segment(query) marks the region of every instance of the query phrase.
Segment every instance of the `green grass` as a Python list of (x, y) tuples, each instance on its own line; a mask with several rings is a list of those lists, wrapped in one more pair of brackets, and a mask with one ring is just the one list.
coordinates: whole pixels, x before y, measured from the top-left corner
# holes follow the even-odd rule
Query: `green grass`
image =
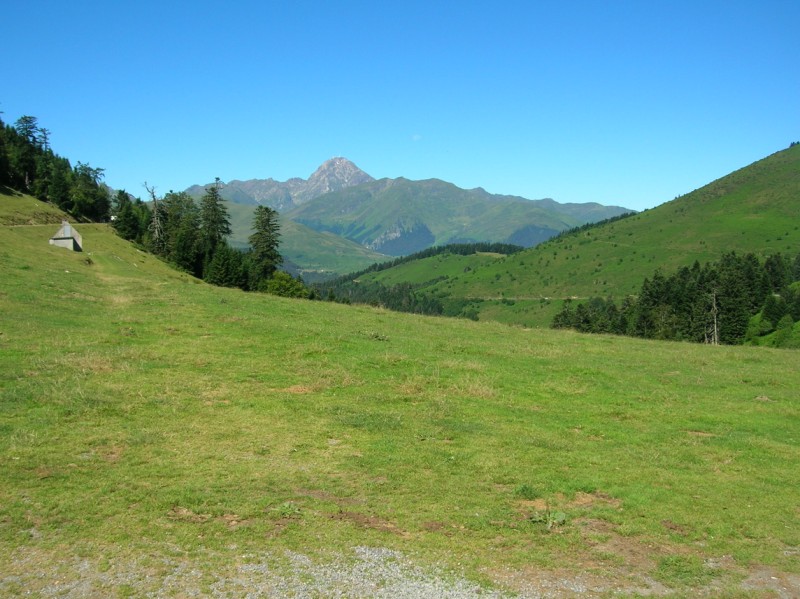
[[(283, 217), (280, 222), (281, 230), (281, 238), (280, 251), (286, 260), (297, 265), (306, 280), (344, 274), (361, 270), (377, 262), (386, 261), (388, 257), (356, 243), (330, 233), (318, 232)], [(254, 206), (226, 202), (231, 222), (232, 234), (229, 239), (232, 244), (238, 247), (249, 247), (248, 237), (252, 234)]]
[[(87, 251), (75, 254), (47, 244), (51, 226), (0, 226), (0, 568), (10, 572), (19, 552), (47, 556), (41, 567), (75, 555), (94, 563), (137, 556), (188, 555), (205, 574), (247, 552), (291, 550), (324, 557), (357, 545), (388, 547), (411, 553), (421, 563), (439, 564), (481, 581), (497, 581), (503, 569), (548, 569), (579, 573), (589, 567), (611, 578), (654, 577), (677, 589), (707, 584), (733, 585), (755, 564), (797, 574), (798, 526), (800, 378), (795, 352), (758, 348), (710, 347), (519, 328), (272, 297), (207, 286), (130, 247), (103, 225), (78, 225)], [(24, 220), (27, 208), (6, 195), (0, 212)], [(730, 565), (707, 574), (704, 562), (730, 555)]]
[[(470, 271), (438, 281), (434, 273), (414, 272), (414, 280), (431, 283), (423, 286), (422, 291), (438, 296), (498, 300), (505, 298), (525, 302), (535, 302), (543, 298), (562, 300), (569, 297), (585, 299), (592, 296), (621, 298), (639, 291), (644, 278), (651, 277), (658, 268), (671, 272), (682, 266), (716, 260), (726, 251), (753, 252), (761, 256), (777, 253), (796, 255), (800, 248), (800, 145), (775, 154), (672, 201), (640, 214), (547, 242), (535, 248), (488, 263), (475, 258)], [(487, 302), (480, 312), (480, 319), (535, 326), (548, 326), (557, 310), (530, 310), (526, 312)], [(405, 263), (395, 275), (391, 270), (381, 272), (381, 276), (399, 283), (405, 273), (422, 269)], [(449, 257), (454, 262), (462, 263), (463, 257)], [(438, 264), (440, 270), (447, 270), (446, 264)]]

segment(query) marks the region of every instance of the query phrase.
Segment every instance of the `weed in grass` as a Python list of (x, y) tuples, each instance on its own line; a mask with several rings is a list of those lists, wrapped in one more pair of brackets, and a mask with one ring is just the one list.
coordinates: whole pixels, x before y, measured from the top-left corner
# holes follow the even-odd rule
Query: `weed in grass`
[(302, 512), (299, 506), (293, 502), (289, 501), (270, 509), (270, 516), (275, 519), (280, 519), (299, 518)]
[(566, 524), (568, 517), (565, 512), (552, 509), (548, 506), (545, 510), (532, 513), (528, 518), (531, 523), (538, 524), (542, 524), (549, 531)]
[(514, 494), (518, 497), (525, 500), (534, 500), (540, 497), (539, 491), (532, 486), (527, 484), (521, 484), (515, 489)]

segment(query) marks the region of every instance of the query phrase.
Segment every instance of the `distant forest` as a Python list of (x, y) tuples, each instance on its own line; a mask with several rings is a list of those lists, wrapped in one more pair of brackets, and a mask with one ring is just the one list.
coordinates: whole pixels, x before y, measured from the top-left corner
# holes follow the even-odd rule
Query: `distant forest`
[(111, 206), (107, 189), (102, 185), (103, 169), (95, 168), (79, 161), (73, 168), (69, 160), (54, 153), (50, 146), (50, 130), (39, 126), (37, 118), (32, 116), (21, 116), (13, 126), (5, 124), (0, 118), (0, 186), (27, 193), (41, 200), (54, 204), (77, 219), (100, 222), (109, 221)]
[(764, 344), (779, 347), (793, 347), (798, 345), (792, 334), (794, 323), (800, 320), (800, 254), (793, 259), (780, 254), (768, 256), (762, 263), (752, 252), (741, 256), (731, 251), (716, 262), (682, 268), (667, 277), (658, 270), (651, 279), (645, 279), (638, 294), (624, 299), (619, 305), (611, 299), (593, 298), (583, 303), (567, 302), (562, 311), (554, 317), (553, 328), (571, 328), (581, 332), (619, 334), (653, 339), (678, 340), (717, 344)]
[(459, 315), (446, 313), (443, 304), (436, 298), (423, 293), (417, 293), (417, 286), (410, 283), (401, 283), (388, 286), (375, 282), (356, 281), (363, 275), (389, 269), (402, 264), (442, 254), (469, 255), (481, 252), (509, 255), (526, 249), (520, 246), (504, 243), (477, 243), (434, 246), (407, 256), (400, 257), (390, 261), (374, 264), (363, 270), (316, 285), (316, 292), (319, 297), (342, 303), (357, 303), (383, 307), (391, 310), (421, 314), (454, 316)]

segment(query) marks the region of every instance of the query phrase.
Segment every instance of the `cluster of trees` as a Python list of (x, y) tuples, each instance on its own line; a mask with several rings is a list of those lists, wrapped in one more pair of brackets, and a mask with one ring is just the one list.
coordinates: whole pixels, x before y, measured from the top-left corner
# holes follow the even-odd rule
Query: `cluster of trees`
[(494, 253), (508, 255), (516, 253), (525, 249), (521, 246), (505, 243), (477, 242), (475, 243), (458, 243), (440, 246), (433, 246), (421, 251), (384, 262), (373, 264), (363, 270), (348, 274), (333, 280), (326, 284), (327, 287), (335, 287), (353, 281), (366, 274), (383, 271), (402, 264), (443, 254), (464, 255), (472, 255), (478, 253)]
[(322, 286), (325, 290), (319, 292), (320, 297), (325, 297), (330, 301), (349, 304), (353, 303), (384, 307), (391, 310), (418, 314), (435, 315), (443, 314), (443, 305), (438, 299), (417, 291), (414, 285), (408, 283), (404, 283), (388, 286), (377, 283), (366, 283), (360, 282), (343, 286), (339, 286), (327, 284)]
[(403, 283), (387, 286), (379, 283), (358, 281), (359, 277), (369, 273), (378, 272), (409, 262), (443, 254), (470, 255), (483, 252), (509, 255), (526, 249), (513, 244), (501, 243), (477, 242), (479, 243), (462, 243), (431, 247), (416, 253), (381, 263), (374, 264), (364, 270), (318, 284), (316, 290), (319, 296), (342, 303), (354, 303), (385, 307), (391, 310), (421, 314), (473, 317), (471, 313), (462, 312), (463, 306), (445, 305), (437, 298), (419, 291), (419, 286), (408, 283)]
[(246, 290), (267, 291), (283, 295), (308, 296), (308, 291), (302, 283), (277, 270), (283, 260), (279, 252), (280, 231), (277, 212), (266, 206), (258, 206), (255, 211), (254, 224), (255, 231), (249, 238), (251, 249), (245, 253), (229, 246), (226, 239), (231, 232), (229, 216), (220, 192), (220, 183), (218, 178), (214, 185), (209, 186), (198, 203), (185, 192), (170, 192), (162, 198), (157, 197), (154, 189), (145, 185), (152, 201), (149, 206), (138, 200), (132, 200), (126, 192), (120, 190), (115, 197), (113, 226), (121, 237), (137, 243), (181, 269), (218, 286), (237, 287)]
[(28, 193), (41, 200), (54, 204), (77, 219), (104, 222), (111, 218), (113, 227), (121, 237), (136, 243), (181, 269), (214, 284), (296, 297), (310, 297), (310, 292), (301, 281), (277, 270), (283, 260), (278, 250), (280, 236), (277, 212), (261, 205), (255, 211), (255, 232), (249, 239), (252, 248), (247, 252), (238, 251), (227, 244), (226, 238), (231, 232), (227, 210), (220, 195), (219, 180), (209, 188), (198, 205), (188, 194), (170, 192), (162, 198), (157, 197), (153, 188), (145, 186), (152, 200), (149, 205), (121, 190), (111, 200), (107, 187), (102, 184), (103, 170), (80, 162), (73, 168), (68, 160), (54, 153), (50, 146), (50, 131), (39, 126), (37, 117), (21, 116), (12, 127), (0, 120), (0, 186)]
[(5, 124), (0, 118), (0, 185), (29, 194), (41, 200), (52, 203), (76, 218), (102, 222), (108, 220), (111, 203), (107, 189), (102, 185), (103, 169), (95, 168), (79, 161), (73, 168), (68, 160), (54, 153), (50, 146), (50, 131), (39, 126), (37, 118), (32, 116), (21, 116), (13, 126)]
[(753, 254), (740, 255), (730, 251), (717, 262), (682, 268), (670, 276), (665, 276), (659, 271), (650, 279), (645, 280), (638, 295), (625, 298), (619, 306), (611, 299), (593, 298), (584, 303), (567, 302), (561, 312), (556, 315), (552, 324), (553, 328), (571, 328), (583, 332), (621, 334), (647, 338), (691, 341), (718, 344), (758, 343), (759, 338), (771, 336), (773, 346), (791, 345), (793, 323), (800, 321), (800, 274), (800, 254), (793, 260), (780, 254), (768, 256), (763, 262)]

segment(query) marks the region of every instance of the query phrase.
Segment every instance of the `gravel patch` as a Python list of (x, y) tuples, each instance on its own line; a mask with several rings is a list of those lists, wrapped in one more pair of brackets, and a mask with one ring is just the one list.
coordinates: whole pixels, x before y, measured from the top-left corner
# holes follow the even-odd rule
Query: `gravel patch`
[(384, 548), (356, 547), (349, 556), (342, 556), (329, 562), (319, 562), (299, 553), (285, 552), (280, 556), (265, 554), (236, 556), (237, 563), (222, 572), (209, 573), (190, 560), (183, 558), (159, 557), (125, 562), (117, 561), (101, 565), (82, 558), (69, 558), (53, 563), (35, 550), (19, 551), (12, 561), (14, 573), (0, 573), (0, 595), (72, 598), (106, 597), (115, 594), (137, 597), (175, 597), (254, 598), (258, 597), (295, 598), (397, 598), (420, 599), (444, 597), (456, 599), (498, 599), (517, 596), (481, 587), (470, 581), (416, 565), (402, 553)]

